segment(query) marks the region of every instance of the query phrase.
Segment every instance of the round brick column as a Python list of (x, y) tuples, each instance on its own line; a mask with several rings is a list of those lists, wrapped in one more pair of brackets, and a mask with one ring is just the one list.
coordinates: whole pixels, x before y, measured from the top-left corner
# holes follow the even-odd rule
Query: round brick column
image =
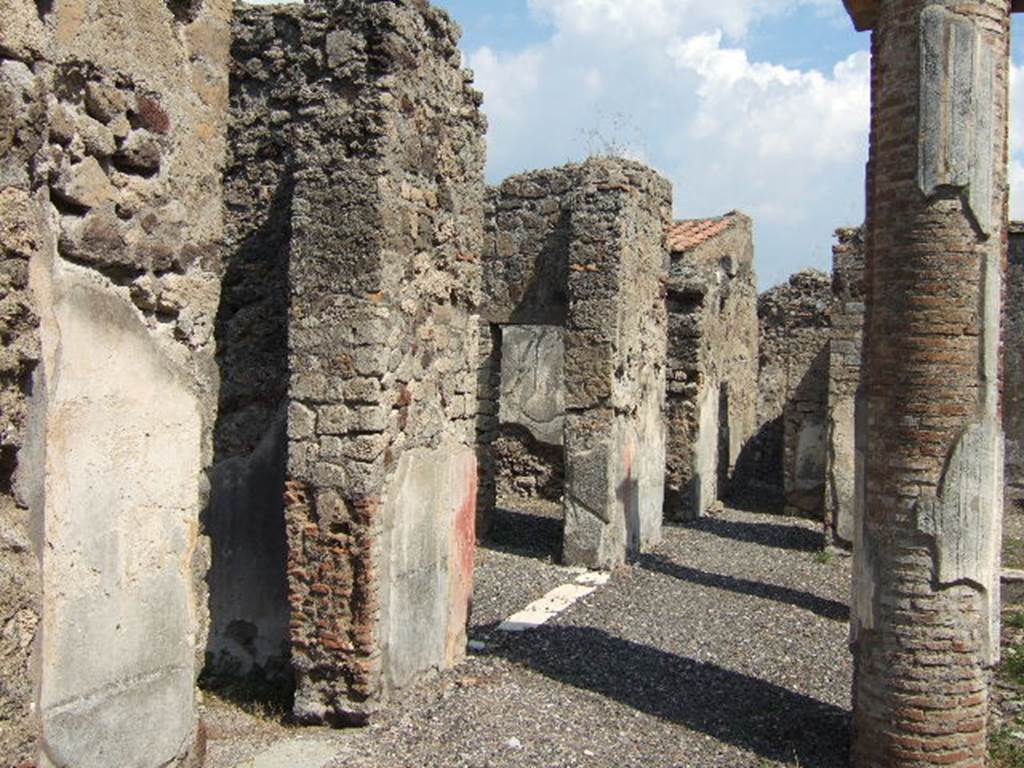
[(863, 386), (859, 399), (863, 507), (857, 513), (851, 635), (854, 656), (854, 765), (858, 767), (985, 766), (989, 678), (998, 654), (998, 580), (1001, 525), (1002, 437), (999, 419), (999, 319), (1006, 236), (1007, 92), (1010, 0), (882, 0), (873, 37), (871, 148), (868, 176), (867, 311)]

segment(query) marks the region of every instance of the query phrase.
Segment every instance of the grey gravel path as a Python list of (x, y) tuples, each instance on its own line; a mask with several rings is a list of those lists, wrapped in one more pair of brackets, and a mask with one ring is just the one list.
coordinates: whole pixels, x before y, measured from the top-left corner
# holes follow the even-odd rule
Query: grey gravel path
[[(316, 734), (336, 741), (338, 753), (330, 766), (352, 768), (561, 766), (675, 768), (794, 766), (828, 768), (846, 766), (851, 666), (847, 645), (849, 559), (841, 554), (826, 561), (818, 554), (821, 538), (815, 523), (730, 511), (688, 526), (666, 528), (664, 543), (653, 553), (615, 572), (610, 582), (542, 628), (518, 636), (494, 632), (495, 623), (574, 575), (550, 561), (559, 534), (549, 511), (507, 517), (495, 533), (497, 544), (481, 550), (478, 559), (476, 610), (470, 633), (487, 644), (458, 668), (419, 685), (369, 728)], [(207, 715), (211, 728), (209, 768), (230, 768), (241, 746), (232, 744), (233, 732), (260, 729), (227, 721), (240, 714), (212, 704)]]

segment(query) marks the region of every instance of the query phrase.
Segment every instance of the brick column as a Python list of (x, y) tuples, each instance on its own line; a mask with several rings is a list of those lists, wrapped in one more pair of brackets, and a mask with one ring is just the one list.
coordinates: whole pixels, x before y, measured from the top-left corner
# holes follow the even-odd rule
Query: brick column
[(926, 0), (892, 0), (874, 5), (871, 152), (868, 176), (867, 311), (865, 347), (864, 504), (856, 515), (852, 634), (854, 656), (854, 766), (981, 766), (985, 765), (989, 681), (998, 653), (998, 581), (1001, 514), (1002, 436), (999, 414), (999, 325), (1001, 280), (1006, 242), (1006, 144), (1009, 0), (977, 0), (969, 4)]

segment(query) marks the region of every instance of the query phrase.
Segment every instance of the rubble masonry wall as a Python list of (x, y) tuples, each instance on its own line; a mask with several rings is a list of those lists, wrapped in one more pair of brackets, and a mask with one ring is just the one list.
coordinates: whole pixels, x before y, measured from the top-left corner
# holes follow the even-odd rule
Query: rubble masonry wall
[(826, 418), (828, 387), (829, 310), (831, 306), (831, 290), (829, 277), (813, 269), (794, 274), (788, 281), (761, 294), (758, 301), (760, 332), (757, 429), (738, 460), (735, 495), (755, 501), (760, 508), (774, 508), (786, 514), (820, 518), (823, 514), (826, 458)]
[[(39, 737), (38, 766), (163, 765), (194, 757), (199, 749), (194, 683), (205, 638), (207, 548), (198, 520), (206, 499), (202, 470), (210, 464), (217, 388), (213, 331), (220, 286), (221, 193), (230, 3), (147, 0), (71, 0), (54, 5), (5, 0), (0, 38), (0, 135), (4, 302), (13, 309), (12, 347), (5, 336), (3, 515), (14, 542), (0, 554), (4, 569), (16, 563), (22, 574), (0, 604), (17, 650), (4, 658), (4, 679), (16, 680), (0, 707), (9, 721), (0, 730), (1, 752), (30, 760), (33, 742)], [(28, 679), (35, 682), (33, 717), (27, 714)], [(160, 729), (138, 729), (138, 722), (160, 722)], [(31, 676), (24, 673), (30, 647), (33, 658)]]
[(757, 423), (758, 329), (756, 277), (753, 268), (752, 221), (743, 214), (733, 213), (720, 219), (696, 224), (716, 233), (708, 238), (685, 236), (681, 245), (673, 249), (667, 301), (669, 321), (667, 402), (666, 411), (668, 435), (665, 515), (672, 519), (691, 519), (705, 513), (714, 502), (726, 496), (743, 446), (753, 433)]
[(864, 282), (865, 252), (864, 232), (862, 228), (837, 229), (833, 255), (831, 333), (829, 345), (828, 435), (825, 504), (826, 533), (836, 542), (851, 546), (854, 535), (854, 516), (860, 485), (857, 480), (856, 441), (856, 403), (861, 377), (865, 290)]
[[(478, 534), (486, 535), (498, 496), (535, 496), (559, 501), (564, 490), (564, 440), (553, 436), (561, 427), (545, 430), (546, 442), (522, 424), (521, 417), (509, 412), (509, 391), (517, 391), (520, 400), (529, 398), (528, 389), (539, 380), (551, 382), (551, 378), (531, 375), (525, 346), (508, 362), (503, 353), (508, 335), (518, 333), (505, 327), (516, 326), (525, 345), (531, 333), (547, 333), (556, 353), (559, 345), (550, 335), (561, 336), (560, 350), (564, 367), (564, 330), (568, 309), (568, 252), (570, 237), (570, 191), (579, 183), (580, 167), (572, 165), (516, 175), (487, 190), (485, 212), (485, 240), (483, 254), (483, 300), (481, 307), (478, 438), (480, 467)], [(501, 415), (503, 369), (506, 373), (505, 419)], [(559, 380), (552, 395), (564, 402), (564, 382)], [(512, 379), (523, 379), (523, 385), (511, 386)]]
[(604, 158), (587, 162), (578, 188), (573, 192), (568, 281), (569, 306), (565, 348), (566, 394), (565, 448), (566, 454), (565, 520), (563, 558), (566, 563), (606, 568), (616, 565), (660, 541), (664, 498), (665, 438), (664, 412), (667, 344), (665, 293), (668, 265), (666, 231), (671, 219), (671, 185), (640, 163)]
[[(495, 458), (513, 436), (540, 467), (534, 478), (551, 478), (559, 469), (550, 449), (557, 448), (557, 406), (531, 425), (531, 442), (521, 439), (524, 408), (517, 406), (515, 433), (501, 423), (502, 389), (521, 377), (533, 380), (526, 390), (564, 396), (564, 487), (565, 533), (562, 556), (568, 562), (606, 568), (660, 538), (665, 433), (661, 413), (664, 396), (666, 320), (663, 283), (668, 273), (665, 231), (670, 215), (671, 191), (667, 182), (639, 164), (612, 158), (594, 158), (582, 164), (528, 173), (510, 178), (489, 193), (484, 258), (484, 301), (480, 313), (489, 330), (481, 351), (480, 392), (481, 520), (488, 519), (495, 481), (502, 473)], [(523, 351), (546, 337), (543, 371)], [(555, 386), (558, 352), (564, 356), (564, 390)], [(512, 354), (520, 363), (505, 362), (502, 346), (511, 339)]]
[(1024, 224), (1015, 222), (1010, 225), (1003, 319), (1003, 427), (1005, 435), (1005, 473), (1004, 481), (1006, 510), (1012, 511), (1024, 504)]
[[(303, 721), (360, 721), (422, 672), (452, 664), (463, 655), (472, 581), (476, 479), (475, 453), (477, 320), (482, 242), (484, 122), (457, 47), (457, 29), (444, 13), (412, 0), (389, 2), (308, 3), (304, 9), (251, 9), (236, 26), (238, 128), (251, 127), (253, 144), (263, 142), (269, 155), (260, 168), (247, 170), (263, 179), (258, 189), (290, 210), (290, 242), (260, 245), (273, 265), (286, 260), (289, 290), (286, 522), (291, 654), (297, 684), (295, 712)], [(267, 114), (289, 143), (281, 148), (261, 137), (260, 113)], [(277, 82), (281, 50), (302, 61), (290, 71), (301, 83)], [(271, 431), (277, 410), (269, 400), (258, 422)], [(238, 231), (252, 231), (255, 221), (250, 217)]]

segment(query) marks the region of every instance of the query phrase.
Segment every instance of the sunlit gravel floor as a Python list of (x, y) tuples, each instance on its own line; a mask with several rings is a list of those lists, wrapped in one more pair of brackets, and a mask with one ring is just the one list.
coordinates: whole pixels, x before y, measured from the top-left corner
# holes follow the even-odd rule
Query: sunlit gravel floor
[(616, 570), (608, 583), (538, 630), (512, 636), (495, 630), (498, 622), (558, 585), (572, 581), (576, 573), (555, 564), (560, 529), (554, 507), (504, 511), (478, 557), (472, 638), (476, 649), (460, 667), (422, 682), (366, 728), (342, 731), (289, 728), (249, 715), (213, 698), (207, 699), (208, 768), (234, 768), (276, 739), (316, 739), (336, 746), (331, 768), (582, 766), (596, 768), (789, 766), (837, 768), (848, 764), (851, 659), (847, 646), (849, 558), (841, 553), (822, 557), (820, 524), (730, 510), (692, 524), (666, 527), (662, 544), (633, 564)]

